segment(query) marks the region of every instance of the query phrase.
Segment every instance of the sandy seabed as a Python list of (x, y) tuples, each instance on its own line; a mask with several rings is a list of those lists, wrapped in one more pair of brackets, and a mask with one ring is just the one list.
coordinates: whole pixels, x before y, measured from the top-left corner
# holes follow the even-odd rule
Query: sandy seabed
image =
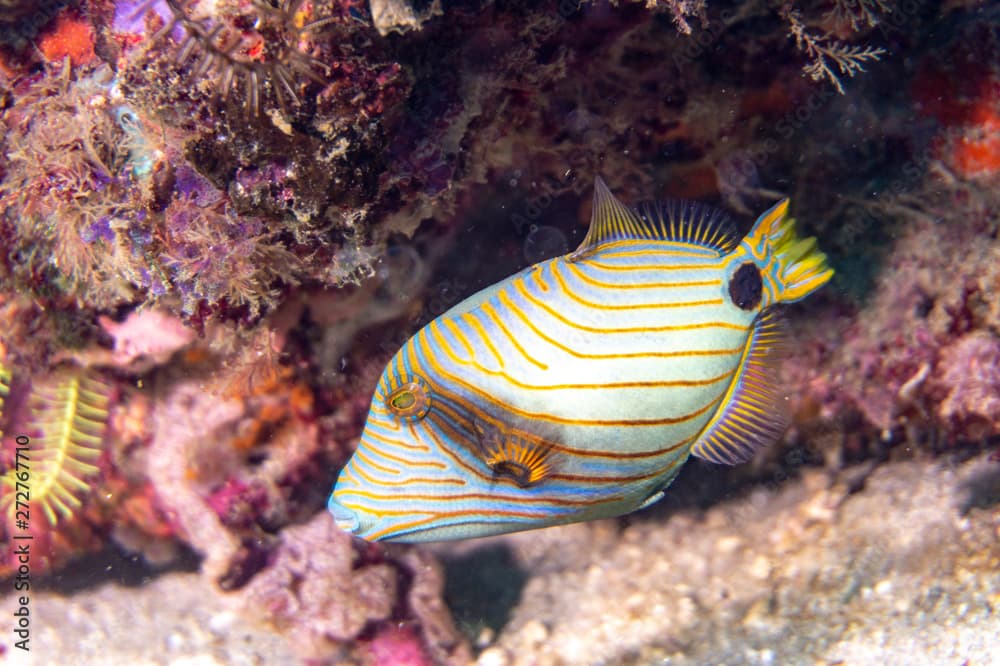
[[(478, 553), (506, 551), (505, 567), (483, 569), (479, 579), (501, 581), (516, 570), (522, 578), (503, 628), (480, 636), (478, 666), (609, 664), (919, 664), (983, 666), (1000, 662), (1000, 508), (1000, 464), (981, 456), (963, 461), (909, 461), (880, 465), (862, 478), (855, 469), (836, 477), (814, 469), (774, 490), (760, 488), (706, 510), (660, 511), (638, 516), (623, 528), (617, 521), (602, 521), (434, 548), (449, 567), (475, 565)], [(223, 593), (210, 589), (197, 573), (170, 573), (133, 588), (108, 582), (67, 596), (46, 591), (32, 593), (32, 651), (28, 656), (6, 641), (2, 664), (98, 664), (194, 666), (288, 663), (292, 649), (275, 629), (247, 623)], [(10, 618), (17, 601), (9, 592), (0, 600), (0, 616)]]

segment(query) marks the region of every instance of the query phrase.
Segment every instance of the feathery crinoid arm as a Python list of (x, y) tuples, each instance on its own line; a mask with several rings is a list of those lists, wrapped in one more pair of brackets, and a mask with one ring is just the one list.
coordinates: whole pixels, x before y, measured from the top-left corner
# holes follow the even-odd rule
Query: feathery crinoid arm
[[(24, 431), (38, 433), (31, 440), (28, 457), (31, 470), (30, 503), (41, 509), (49, 523), (54, 525), (62, 519), (70, 518), (82, 505), (80, 495), (90, 489), (86, 479), (99, 471), (96, 462), (101, 453), (109, 406), (109, 385), (90, 372), (78, 368), (59, 372), (33, 386), (29, 398), (30, 417), (24, 427)], [(16, 477), (13, 469), (0, 480), (5, 490), (0, 512), (11, 512), (14, 507)]]

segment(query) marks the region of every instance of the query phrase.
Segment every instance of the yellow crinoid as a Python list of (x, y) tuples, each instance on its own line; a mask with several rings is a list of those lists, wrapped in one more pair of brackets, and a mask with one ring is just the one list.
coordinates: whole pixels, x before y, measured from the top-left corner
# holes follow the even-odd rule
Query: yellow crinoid
[[(3, 498), (0, 502), (0, 512), (11, 513), (16, 509), (17, 490), (26, 491), (30, 506), (40, 508), (49, 523), (54, 525), (63, 519), (69, 518), (83, 505), (80, 495), (90, 490), (87, 479), (99, 471), (96, 462), (101, 453), (108, 412), (110, 386), (92, 372), (80, 369), (59, 371), (33, 384), (28, 401), (31, 417), (20, 429), (29, 434), (26, 454), (19, 456), (23, 466), (10, 469), (0, 480), (0, 485), (4, 486)], [(8, 372), (5, 377), (0, 374), (0, 385), (9, 386), (2, 380), (10, 378)], [(18, 477), (18, 471), (28, 473)]]

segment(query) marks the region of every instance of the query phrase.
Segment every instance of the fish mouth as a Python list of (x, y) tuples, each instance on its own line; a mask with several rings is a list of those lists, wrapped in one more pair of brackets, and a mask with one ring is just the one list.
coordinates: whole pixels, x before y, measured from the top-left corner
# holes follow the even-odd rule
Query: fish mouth
[(346, 507), (332, 496), (331, 497), (328, 504), (328, 509), (334, 517), (337, 527), (342, 530), (352, 534), (356, 534), (360, 528), (360, 519), (357, 513), (353, 510)]

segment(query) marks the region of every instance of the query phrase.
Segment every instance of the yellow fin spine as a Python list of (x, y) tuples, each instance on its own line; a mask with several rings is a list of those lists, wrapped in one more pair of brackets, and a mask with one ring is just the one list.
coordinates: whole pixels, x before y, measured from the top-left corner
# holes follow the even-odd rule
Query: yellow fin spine
[(765, 278), (773, 284), (776, 302), (794, 302), (802, 299), (829, 281), (835, 271), (827, 265), (827, 256), (818, 249), (815, 237), (800, 238), (796, 233), (794, 219), (788, 216), (789, 200), (784, 199), (760, 216), (744, 242), (755, 257), (770, 257), (764, 269)]
[(649, 201), (640, 203), (637, 208), (630, 208), (616, 198), (601, 178), (596, 176), (591, 223), (586, 236), (578, 249), (566, 257), (569, 262), (575, 262), (597, 251), (600, 247), (623, 240), (667, 241), (695, 245), (714, 250), (722, 254), (727, 254), (739, 245), (739, 236), (735, 227), (726, 215), (720, 211), (693, 202), (681, 201)]

